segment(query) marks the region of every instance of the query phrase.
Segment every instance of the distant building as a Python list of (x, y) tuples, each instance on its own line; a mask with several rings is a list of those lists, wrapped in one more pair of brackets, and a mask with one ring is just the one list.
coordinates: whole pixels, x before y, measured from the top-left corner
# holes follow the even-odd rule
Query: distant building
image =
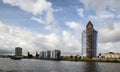
[(39, 58), (45, 58), (45, 51), (43, 51), (39, 53)]
[(47, 58), (50, 58), (51, 56), (51, 51), (49, 49), (47, 52)]
[(83, 57), (85, 57), (89, 59), (93, 59), (91, 58), (96, 57), (97, 51), (97, 32), (93, 27), (93, 23), (92, 25), (91, 21), (89, 21), (86, 27), (86, 30), (82, 32), (82, 52), (81, 52)]
[(55, 51), (51, 51), (52, 55), (51, 53), (51, 58), (55, 58)]
[(39, 53), (39, 55), (40, 53), (39, 58), (46, 59), (55, 59), (60, 58), (61, 54), (61, 51), (59, 50), (49, 50), (47, 51), (43, 51)]
[(22, 56), (22, 48), (18, 47), (16, 47), (15, 50), (15, 56)]
[(53, 51), (52, 52), (52, 58), (60, 58), (61, 54), (61, 51), (59, 50), (55, 50)]
[(61, 51), (59, 50), (55, 50), (55, 54), (56, 54), (55, 58), (60, 58), (61, 56)]
[(120, 59), (120, 53), (116, 53), (110, 52), (108, 53), (106, 53), (102, 56), (106, 59)]
[(86, 31), (85, 29), (82, 33), (82, 44), (81, 42), (82, 46), (82, 49), (81, 56), (86, 57)]

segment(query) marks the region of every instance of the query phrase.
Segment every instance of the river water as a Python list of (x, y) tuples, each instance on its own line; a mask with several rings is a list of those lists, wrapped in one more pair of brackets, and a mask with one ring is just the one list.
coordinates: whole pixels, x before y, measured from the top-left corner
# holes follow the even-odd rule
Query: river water
[(0, 72), (120, 72), (120, 63), (110, 63), (94, 62), (83, 62), (67, 61), (57, 61), (43, 60), (27, 59), (18, 60), (14, 60), (7, 58), (0, 58)]

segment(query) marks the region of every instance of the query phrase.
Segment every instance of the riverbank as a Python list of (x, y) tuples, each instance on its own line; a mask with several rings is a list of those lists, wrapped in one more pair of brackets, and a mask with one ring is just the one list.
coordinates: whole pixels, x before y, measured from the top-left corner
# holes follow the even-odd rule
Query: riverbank
[(120, 60), (94, 60), (90, 59), (92, 60), (88, 59), (90, 60), (86, 59), (62, 59), (60, 60), (67, 61), (76, 61), (89, 62), (109, 62), (116, 63), (120, 63)]
[[(33, 59), (46, 60), (61, 61), (71, 61), (80, 62), (78, 61), (83, 62), (107, 62), (116, 63), (120, 63), (120, 60), (98, 60), (88, 59), (90, 60), (86, 59), (61, 59), (63, 58), (55, 59), (45, 59), (35, 58), (31, 58)], [(32, 59), (30, 58), (25, 58), (28, 59)]]
[[(59, 58), (57, 59), (45, 58), (44, 59), (42, 58), (30, 57), (32, 58), (26, 57), (21, 58), (24, 59), (32, 59), (43, 60), (47, 60), (60, 61), (73, 61), (77, 62), (75, 61), (79, 62), (77, 61), (86, 62), (107, 62), (116, 63), (120, 63), (120, 59), (113, 60), (109, 59), (95, 59), (97, 60), (93, 59), (86, 59), (72, 58)], [(0, 57), (3, 58), (12, 58), (10, 57)], [(14, 60), (15, 60), (15, 59), (14, 58)], [(21, 60), (21, 59), (20, 58), (20, 60)]]

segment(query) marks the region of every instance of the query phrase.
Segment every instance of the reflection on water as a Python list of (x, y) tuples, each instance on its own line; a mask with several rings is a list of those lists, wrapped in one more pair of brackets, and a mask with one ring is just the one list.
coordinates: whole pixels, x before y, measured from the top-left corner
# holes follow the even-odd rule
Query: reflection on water
[(87, 62), (83, 65), (84, 71), (85, 72), (101, 72), (99, 69), (99, 67), (96, 62)]
[(120, 72), (120, 64), (118, 63), (107, 63), (91, 62), (83, 62), (67, 61), (56, 61), (40, 60), (30, 59), (14, 60), (9, 59), (5, 58), (7, 59), (0, 58), (0, 72)]

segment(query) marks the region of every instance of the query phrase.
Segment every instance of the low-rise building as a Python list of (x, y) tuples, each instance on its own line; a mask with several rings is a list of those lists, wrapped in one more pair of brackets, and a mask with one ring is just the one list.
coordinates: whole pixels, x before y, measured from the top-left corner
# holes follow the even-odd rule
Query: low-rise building
[(100, 55), (97, 57), (100, 59), (112, 59), (110, 60), (115, 59), (120, 59), (120, 53), (116, 53), (111, 52), (107, 53), (104, 53), (106, 54)]
[(105, 53), (104, 56), (105, 59), (120, 59), (120, 53), (116, 53), (110, 52), (109, 53)]

